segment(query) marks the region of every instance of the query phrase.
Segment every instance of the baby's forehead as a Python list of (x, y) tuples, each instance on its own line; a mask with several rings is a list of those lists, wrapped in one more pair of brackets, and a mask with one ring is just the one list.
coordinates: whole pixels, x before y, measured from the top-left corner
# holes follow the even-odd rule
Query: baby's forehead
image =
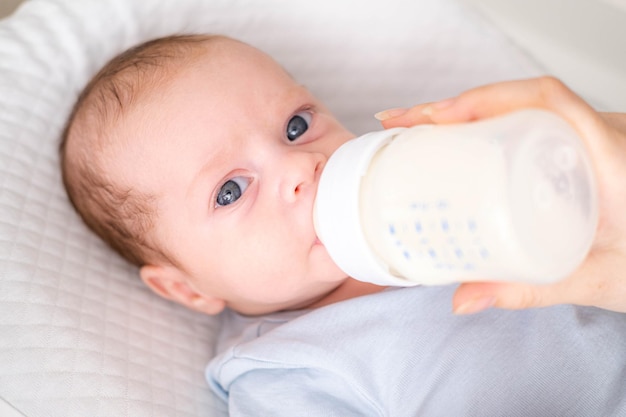
[[(117, 151), (124, 150), (129, 141), (138, 136), (142, 136), (148, 124), (160, 124), (159, 116), (166, 112), (168, 117), (177, 110), (170, 105), (172, 96), (183, 94), (185, 88), (196, 94), (205, 83), (219, 87), (225, 87), (223, 91), (244, 90), (248, 86), (256, 91), (269, 90), (274, 94), (282, 88), (300, 87), (291, 76), (275, 60), (256, 48), (229, 38), (218, 37), (178, 57), (166, 53), (159, 65), (151, 65), (127, 67), (109, 80), (104, 80), (97, 93), (102, 96), (92, 98), (92, 116), (87, 111), (86, 125), (93, 126), (101, 125), (101, 134), (94, 145), (101, 147), (111, 147)], [(225, 107), (238, 105), (231, 94), (220, 98)], [(100, 118), (99, 123), (92, 124), (90, 118)], [(190, 74), (196, 77), (189, 80)]]

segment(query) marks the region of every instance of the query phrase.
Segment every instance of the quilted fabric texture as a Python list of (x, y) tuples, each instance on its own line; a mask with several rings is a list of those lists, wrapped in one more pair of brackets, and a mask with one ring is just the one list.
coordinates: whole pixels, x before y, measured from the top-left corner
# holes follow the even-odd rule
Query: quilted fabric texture
[(133, 267), (127, 265), (89, 233), (71, 209), (61, 185), (57, 153), (59, 135), (73, 103), (86, 81), (111, 57), (137, 42), (164, 35), (183, 32), (209, 32), (229, 34), (266, 50), (312, 90), (357, 134), (380, 128), (371, 115), (381, 109), (444, 98), (472, 86), (498, 80), (539, 75), (540, 69), (511, 43), (474, 14), (451, 1), (403, 0), (376, 2), (321, 0), (305, 3), (286, 0), (30, 0), (11, 17), (0, 22), (0, 398), (13, 409), (28, 417), (183, 416), (223, 416), (225, 407), (213, 397), (203, 379), (203, 369), (213, 352), (213, 339), (219, 325), (218, 319), (199, 315), (157, 298), (142, 286)]

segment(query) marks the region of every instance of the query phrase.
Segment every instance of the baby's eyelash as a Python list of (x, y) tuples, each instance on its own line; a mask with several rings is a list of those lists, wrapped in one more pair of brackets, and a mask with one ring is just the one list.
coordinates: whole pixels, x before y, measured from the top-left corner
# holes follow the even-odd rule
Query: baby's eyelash
[(292, 116), (287, 123), (286, 134), (288, 140), (293, 142), (303, 135), (309, 128), (312, 122), (312, 114), (307, 111), (300, 111)]
[(312, 106), (309, 105), (303, 106), (291, 115), (288, 119), (284, 130), (286, 139), (290, 142), (295, 142), (309, 130), (313, 124), (315, 114)]
[(227, 206), (237, 202), (243, 195), (249, 186), (252, 180), (250, 178), (243, 176), (236, 176), (223, 183), (217, 192), (214, 203), (216, 208)]

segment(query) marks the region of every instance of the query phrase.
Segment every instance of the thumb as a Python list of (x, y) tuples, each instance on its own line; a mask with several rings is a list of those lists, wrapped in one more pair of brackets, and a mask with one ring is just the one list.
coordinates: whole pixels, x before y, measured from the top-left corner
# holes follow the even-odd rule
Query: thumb
[(491, 307), (495, 307), (507, 309), (522, 309), (534, 307), (540, 307), (562, 303), (566, 301), (559, 299), (558, 292), (551, 291), (551, 285), (543, 286), (515, 283), (491, 282), (479, 282), (477, 283), (465, 283), (460, 285), (455, 292), (453, 299), (453, 312), (460, 315), (477, 313)]

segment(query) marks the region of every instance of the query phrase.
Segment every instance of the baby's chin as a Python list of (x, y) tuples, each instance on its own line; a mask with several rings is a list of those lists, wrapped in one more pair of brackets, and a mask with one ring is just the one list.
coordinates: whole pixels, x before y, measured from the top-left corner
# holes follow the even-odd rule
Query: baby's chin
[(313, 300), (307, 305), (300, 306), (293, 309), (312, 309), (321, 307), (360, 296), (367, 295), (379, 292), (385, 289), (385, 287), (365, 282), (359, 281), (344, 275), (346, 277), (341, 281), (335, 287), (325, 294), (314, 300)]
[(292, 300), (285, 296), (283, 300), (268, 300), (265, 302), (232, 302), (227, 304), (230, 309), (246, 316), (256, 316), (269, 314), (284, 311), (305, 310), (315, 308), (320, 305), (321, 301), (337, 290), (336, 289), (342, 285), (342, 281), (335, 283), (326, 283), (314, 289), (309, 289), (309, 294), (302, 296), (294, 296)]
[(345, 272), (340, 269), (331, 257), (323, 243), (317, 238), (316, 238), (312, 246), (311, 245), (309, 264), (316, 268), (319, 282), (331, 283), (334, 282), (338, 285), (343, 281), (349, 277)]

